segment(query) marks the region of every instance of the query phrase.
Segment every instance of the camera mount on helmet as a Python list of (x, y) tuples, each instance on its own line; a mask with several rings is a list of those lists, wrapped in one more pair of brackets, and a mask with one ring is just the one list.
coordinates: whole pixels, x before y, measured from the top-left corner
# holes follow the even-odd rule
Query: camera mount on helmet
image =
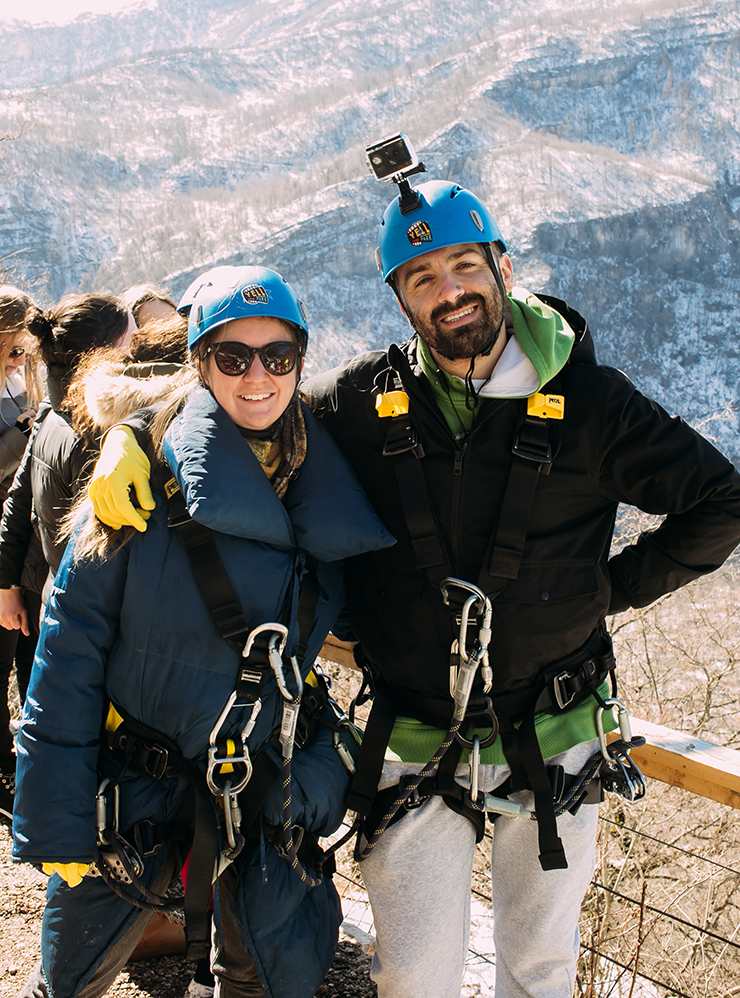
[(426, 172), (426, 167), (419, 160), (408, 137), (402, 133), (398, 133), (366, 147), (366, 156), (370, 170), (377, 179), (396, 183), (399, 188), (399, 206), (401, 214), (405, 215), (420, 208), (422, 204), (421, 198), (415, 190), (411, 188), (408, 178), (413, 175)]

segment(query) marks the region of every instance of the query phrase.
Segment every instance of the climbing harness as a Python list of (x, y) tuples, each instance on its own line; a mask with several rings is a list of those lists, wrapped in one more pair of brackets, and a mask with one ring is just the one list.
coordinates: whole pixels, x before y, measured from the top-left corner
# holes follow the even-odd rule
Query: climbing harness
[[(644, 781), (628, 752), (640, 742), (624, 737), (608, 746), (574, 777), (544, 763), (535, 729), (537, 713), (563, 714), (592, 695), (602, 711), (611, 704), (600, 697), (598, 688), (611, 677), (612, 698), (616, 695), (615, 666), (610, 637), (605, 627), (598, 627), (580, 648), (544, 669), (531, 685), (491, 697), (493, 673), (489, 659), (492, 604), (519, 575), (538, 483), (550, 473), (560, 446), (559, 428), (566, 406), (559, 375), (532, 397), (516, 420), (509, 473), (493, 531), (475, 584), (455, 578), (423, 473), (426, 441), (418, 419), (429, 406), (418, 393), (410, 394), (402, 374), (408, 363), (397, 348), (388, 350), (389, 370), (377, 378), (377, 413), (387, 424), (383, 455), (392, 461), (417, 572), (439, 588), (454, 617), (455, 633), (449, 667), (449, 691), (453, 702), (413, 692), (412, 684), (383, 673), (358, 650), (365, 678), (358, 703), (372, 695), (374, 700), (363, 739), (362, 750), (347, 805), (364, 819), (365, 845), (357, 858), (366, 856), (387, 827), (429, 796), (438, 795), (472, 822), (480, 833), (480, 815), (536, 816), (542, 869), (565, 868), (567, 863), (555, 820), (559, 814), (596, 800), (602, 791), (597, 781), (603, 775), (604, 788), (637, 800), (644, 792)], [(386, 750), (397, 715), (412, 717), (437, 727), (451, 725), (438, 751), (418, 775), (404, 777), (397, 786), (376, 792)], [(499, 735), (512, 772), (505, 786), (488, 795), (480, 791), (480, 752)], [(462, 796), (453, 776), (462, 748), (468, 749), (472, 787)], [(506, 798), (522, 789), (534, 792), (534, 813)], [(459, 474), (465, 445), (455, 442), (455, 475)], [(545, 304), (568, 311), (563, 302), (545, 298)], [(491, 728), (467, 737), (470, 723), (477, 729)], [(512, 403), (502, 399), (499, 408)]]
[[(459, 633), (452, 645), (451, 683), (454, 669), (453, 710), (452, 723), (438, 750), (417, 775), (399, 784), (397, 796), (370, 836), (365, 846), (357, 855), (361, 861), (372, 851), (383, 833), (409, 799), (413, 801), (412, 806), (418, 806), (420, 785), (433, 773), (456, 740), (462, 745), (466, 744), (462, 730), (468, 725), (467, 713), (474, 681), (480, 666), (486, 670), (485, 680), (489, 692), (493, 681), (488, 660), (488, 646), (490, 641), (492, 609), (490, 599), (477, 587), (458, 579), (448, 577), (440, 584), (443, 600), (449, 606), (453, 590), (461, 590), (465, 597), (459, 623)], [(498, 727), (489, 698), (486, 708), (491, 720), (491, 732), (484, 744), (490, 744), (498, 735)], [(471, 646), (469, 639), (470, 616), (474, 607), (478, 608), (478, 632)]]
[[(321, 672), (315, 666), (306, 697), (299, 663), (305, 656), (319, 598), (319, 588), (313, 563), (309, 564), (298, 597), (297, 614), (299, 633), (297, 655), (291, 659), (293, 693), (283, 665), (289, 632), (284, 623), (274, 620), (249, 629), (215, 546), (210, 530), (191, 519), (177, 482), (160, 467), (158, 474), (168, 507), (168, 526), (175, 528), (189, 558), (199, 588), (220, 636), (241, 655), (235, 685), (210, 732), (205, 777), (196, 763), (185, 759), (171, 740), (127, 715), (121, 708), (111, 705), (103, 734), (103, 748), (122, 764), (117, 776), (102, 779), (97, 797), (99, 859), (96, 870), (116, 893), (137, 907), (164, 912), (184, 911), (189, 958), (206, 956), (209, 948), (207, 909), (214, 878), (243, 850), (248, 835), (251, 846), (260, 841), (251, 830), (280, 771), (271, 752), (261, 748), (252, 758), (247, 745), (262, 709), (262, 690), (266, 677), (272, 672), (283, 702), (282, 724), (266, 741), (266, 747), (283, 757), (283, 840), (276, 840), (270, 826), (260, 825), (261, 832), (291, 864), (303, 881), (314, 887), (321, 882), (321, 866), (326, 854), (290, 820), (290, 771), (294, 747), (306, 748), (321, 724), (333, 728), (333, 742), (346, 769), (353, 765), (356, 732), (332, 700)], [(119, 784), (128, 769), (156, 780), (178, 776), (188, 782), (188, 791), (175, 823), (159, 826), (141, 822), (123, 834), (119, 828)], [(144, 858), (153, 854), (164, 842), (182, 841), (184, 857), (192, 848), (185, 895), (163, 898), (150, 890), (142, 880)], [(311, 878), (298, 858), (298, 850), (320, 869), (318, 879)], [(232, 712), (250, 710), (239, 731), (233, 732)], [(224, 838), (219, 844), (219, 824)]]

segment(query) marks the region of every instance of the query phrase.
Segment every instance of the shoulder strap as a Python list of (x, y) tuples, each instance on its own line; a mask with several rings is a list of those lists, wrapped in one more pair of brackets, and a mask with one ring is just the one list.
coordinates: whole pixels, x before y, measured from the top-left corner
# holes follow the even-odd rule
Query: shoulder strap
[(527, 537), (530, 516), (539, 479), (541, 474), (549, 474), (552, 462), (552, 453), (549, 438), (549, 420), (531, 416), (526, 416), (514, 440), (512, 447), (512, 461), (497, 526), (491, 538), (481, 566), (478, 585), (488, 592), (501, 591), (508, 581), (517, 578)]
[(424, 569), (443, 565), (448, 562), (431, 506), (421, 462), (424, 455), (424, 450), (412, 422), (411, 416), (407, 413), (390, 418), (382, 456), (392, 458), (400, 495), (404, 516), (414, 550), (416, 569)]
[[(190, 516), (181, 490), (166, 465), (159, 465), (156, 473), (168, 510), (168, 526), (175, 529), (187, 555), (203, 599), (222, 638), (241, 655), (251, 630), (244, 616), (216, 547), (211, 530)], [(270, 667), (268, 655), (269, 633), (263, 632), (256, 635), (248, 658), (244, 659), (239, 669), (236, 686), (237, 699), (255, 701)], [(309, 557), (298, 600), (297, 615), (299, 630), (298, 659), (304, 661), (320, 595), (316, 560)]]
[(175, 529), (191, 564), (199, 588), (220, 635), (233, 649), (241, 653), (245, 644), (249, 629), (214, 542), (210, 529), (194, 520), (189, 513), (181, 490), (166, 465), (159, 465), (157, 475), (166, 503), (168, 514), (168, 526)]

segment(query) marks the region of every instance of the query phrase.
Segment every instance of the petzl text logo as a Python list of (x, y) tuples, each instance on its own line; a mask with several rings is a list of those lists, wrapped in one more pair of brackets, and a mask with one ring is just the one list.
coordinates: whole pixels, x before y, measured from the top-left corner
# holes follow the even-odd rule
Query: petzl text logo
[(429, 224), (425, 221), (421, 221), (415, 223), (408, 228), (407, 232), (407, 236), (410, 242), (414, 246), (418, 246), (424, 243), (433, 241), (432, 233)]
[(252, 285), (242, 289), (242, 296), (247, 304), (253, 305), (262, 304), (268, 304), (268, 296), (264, 287), (260, 285)]

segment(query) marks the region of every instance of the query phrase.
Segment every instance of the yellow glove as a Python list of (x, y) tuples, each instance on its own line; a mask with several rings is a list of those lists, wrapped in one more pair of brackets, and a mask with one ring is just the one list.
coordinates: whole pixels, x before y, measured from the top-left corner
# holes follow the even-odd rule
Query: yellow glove
[(75, 887), (81, 883), (82, 879), (90, 868), (90, 864), (74, 863), (42, 863), (42, 871), (50, 877), (55, 871), (71, 887)]
[[(130, 525), (141, 532), (145, 532), (147, 525), (146, 521), (156, 505), (149, 484), (151, 469), (149, 460), (138, 444), (132, 430), (126, 426), (116, 426), (109, 431), (105, 438), (99, 459), (94, 470), (89, 487), (89, 494), (95, 514), (102, 522), (115, 529)], [(140, 509), (136, 509), (131, 501), (129, 490), (130, 486), (134, 488)]]

